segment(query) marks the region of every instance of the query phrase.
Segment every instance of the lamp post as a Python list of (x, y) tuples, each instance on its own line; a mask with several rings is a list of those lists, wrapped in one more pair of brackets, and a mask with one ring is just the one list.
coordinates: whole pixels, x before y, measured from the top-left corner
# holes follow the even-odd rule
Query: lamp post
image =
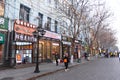
[(33, 32), (34, 37), (38, 38), (37, 39), (37, 53), (36, 57), (37, 55), (36, 60), (36, 65), (34, 73), (39, 73), (40, 72), (39, 69), (39, 40), (41, 36), (42, 38), (44, 34), (45, 36), (46, 31), (40, 27), (36, 27), (38, 28)]

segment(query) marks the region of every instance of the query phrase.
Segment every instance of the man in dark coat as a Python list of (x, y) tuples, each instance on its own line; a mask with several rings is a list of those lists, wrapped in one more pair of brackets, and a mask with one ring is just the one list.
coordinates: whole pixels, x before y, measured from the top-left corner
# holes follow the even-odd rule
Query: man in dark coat
[(65, 67), (65, 71), (69, 70), (68, 69), (69, 59), (68, 54), (67, 52), (64, 56), (63, 60)]
[(58, 63), (59, 55), (60, 54), (56, 53), (55, 54), (56, 66), (58, 66)]

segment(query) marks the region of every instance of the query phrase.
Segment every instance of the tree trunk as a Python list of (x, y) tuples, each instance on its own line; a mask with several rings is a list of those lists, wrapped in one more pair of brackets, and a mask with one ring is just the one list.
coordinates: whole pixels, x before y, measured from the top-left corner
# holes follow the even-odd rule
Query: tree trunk
[(74, 57), (74, 50), (75, 44), (75, 40), (72, 40), (71, 43), (71, 56), (70, 54), (71, 59), (71, 63), (73, 63)]

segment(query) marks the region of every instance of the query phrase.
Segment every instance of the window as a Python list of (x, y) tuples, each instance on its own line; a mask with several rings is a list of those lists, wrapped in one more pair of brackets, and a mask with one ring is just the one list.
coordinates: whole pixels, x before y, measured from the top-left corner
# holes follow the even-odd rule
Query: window
[(22, 20), (26, 22), (29, 22), (29, 18), (30, 8), (27, 7), (21, 4), (20, 7), (20, 11), (19, 16), (20, 20)]
[(51, 29), (51, 18), (49, 16), (47, 19), (47, 23), (45, 27), (45, 29), (50, 31)]
[(59, 22), (55, 21), (55, 30), (56, 34), (58, 32), (57, 29), (58, 23)]
[(55, 8), (58, 8), (58, 0), (55, 0)]
[(43, 14), (39, 13), (39, 20), (38, 25), (42, 28), (43, 16)]

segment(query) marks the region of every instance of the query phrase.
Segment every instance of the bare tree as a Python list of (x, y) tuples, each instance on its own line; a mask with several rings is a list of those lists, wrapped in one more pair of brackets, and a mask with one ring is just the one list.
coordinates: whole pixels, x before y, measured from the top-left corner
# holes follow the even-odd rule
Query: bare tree
[(107, 19), (109, 19), (111, 14), (110, 14), (108, 10), (105, 9), (105, 3), (102, 2), (101, 4), (99, 1), (96, 3), (97, 4), (92, 6), (93, 10), (92, 9), (90, 16), (89, 14), (87, 18), (86, 16), (86, 19), (84, 23), (85, 25), (84, 26), (84, 30), (83, 30), (85, 37), (85, 41), (87, 42), (88, 52), (92, 52), (90, 51), (91, 49), (90, 48), (96, 47), (97, 49), (98, 47), (97, 48), (99, 34), (100, 33), (102, 32), (100, 31), (109, 26), (109, 22), (108, 24)]
[(82, 27), (84, 23), (83, 23), (85, 19), (87, 12), (88, 14), (90, 3), (89, 5), (89, 0), (56, 0), (59, 2), (59, 6), (57, 7), (58, 11), (60, 14), (58, 15), (60, 18), (62, 23), (64, 22), (65, 24), (61, 24), (62, 27), (63, 25), (64, 30), (66, 30), (65, 32), (69, 34), (71, 37), (72, 48), (71, 53), (74, 54), (75, 40), (77, 40), (79, 35), (80, 35), (81, 30), (82, 32), (81, 25)]
[(103, 29), (99, 35), (99, 38), (98, 39), (100, 43), (102, 48), (109, 49), (111, 47), (115, 46), (116, 42), (116, 39), (114, 34), (115, 34), (113, 30), (109, 29), (104, 29), (104, 31)]
[(74, 54), (75, 40), (77, 40), (80, 34), (82, 33), (84, 36), (85, 42), (86, 40), (86, 45), (88, 48), (87, 52), (91, 52), (90, 49), (91, 48), (96, 47), (98, 44), (99, 39), (98, 41), (99, 34), (101, 33), (101, 29), (102, 30), (109, 26), (109, 23), (107, 21), (111, 15), (111, 14), (105, 7), (105, 3), (103, 2), (98, 1), (100, 0), (96, 0), (93, 2), (90, 0), (54, 0), (56, 1), (60, 4), (57, 6), (57, 10), (60, 14), (56, 16), (59, 16), (59, 20), (60, 18), (62, 23), (64, 22), (65, 23), (60, 25), (63, 26), (64, 29), (62, 29), (67, 31), (63, 31), (71, 35), (72, 40), (71, 41), (72, 44), (71, 53)]

